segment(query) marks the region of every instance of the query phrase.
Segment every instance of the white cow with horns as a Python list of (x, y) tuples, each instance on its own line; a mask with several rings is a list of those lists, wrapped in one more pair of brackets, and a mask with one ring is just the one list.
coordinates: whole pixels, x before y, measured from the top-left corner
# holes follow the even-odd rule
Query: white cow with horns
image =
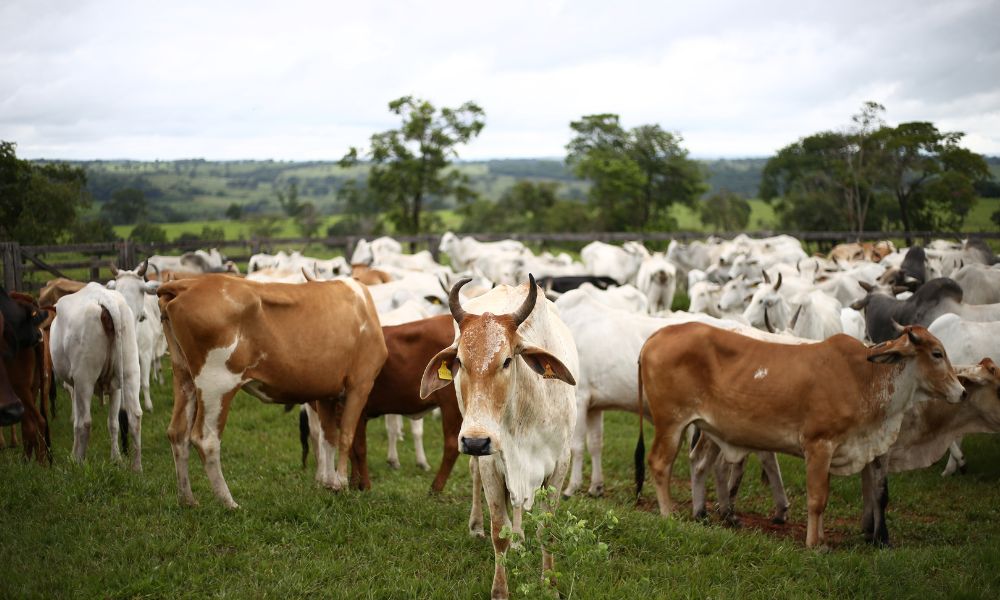
[[(540, 293), (531, 275), (527, 286), (499, 286), (461, 306), (458, 291), (469, 279), (458, 282), (449, 293), (449, 306), (459, 331), (454, 343), (436, 355), (426, 366), (421, 385), (421, 398), (454, 381), (459, 405), (464, 419), (459, 435), (460, 450), (470, 456), (474, 492), (470, 528), (474, 535), (482, 535), (482, 509), (479, 497), (480, 478), (490, 510), (492, 542), (496, 555), (491, 598), (508, 598), (508, 589), (503, 557), (512, 540), (501, 538), (502, 526), (509, 524), (508, 505), (513, 511), (513, 532), (523, 538), (522, 513), (532, 508), (536, 491), (551, 486), (559, 490), (570, 464), (570, 440), (576, 416), (574, 389), (578, 360), (572, 336), (553, 304)], [(553, 558), (543, 546), (543, 571), (553, 569)], [(545, 505), (554, 505), (558, 500), (558, 492), (546, 496)]]

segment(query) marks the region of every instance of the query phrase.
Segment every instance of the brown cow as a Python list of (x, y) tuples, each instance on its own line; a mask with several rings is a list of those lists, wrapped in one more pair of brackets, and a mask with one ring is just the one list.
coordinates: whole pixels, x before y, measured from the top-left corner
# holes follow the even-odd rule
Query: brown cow
[(369, 286), (385, 283), (392, 281), (392, 277), (387, 273), (381, 270), (373, 268), (364, 264), (351, 264), (351, 277)]
[[(295, 404), (316, 401), (323, 432), (317, 453), (321, 480), (328, 487), (337, 491), (347, 483), (347, 463), (357, 423), (372, 385), (386, 359), (387, 351), (372, 299), (365, 286), (350, 279), (299, 284), (266, 284), (223, 275), (211, 275), (165, 283), (157, 291), (173, 367), (174, 410), (168, 433), (172, 445), (181, 504), (196, 504), (188, 476), (188, 444), (193, 443), (201, 453), (214, 494), (228, 508), (236, 507), (222, 473), (220, 443), (232, 400), (241, 388), (264, 402)], [(342, 397), (346, 399), (339, 425), (334, 418)], [(331, 468), (334, 448), (340, 443), (337, 470)]]
[[(964, 392), (940, 342), (922, 326), (909, 326), (899, 338), (868, 348), (853, 338), (840, 334), (814, 344), (790, 345), (761, 341), (698, 323), (663, 327), (646, 341), (639, 358), (639, 402), (645, 389), (656, 433), (649, 459), (661, 513), (668, 516), (675, 509), (669, 489), (671, 471), (685, 428), (692, 423), (719, 445), (724, 458), (731, 463), (743, 458), (749, 449), (781, 452), (806, 458), (808, 508), (807, 547), (823, 544), (823, 516), (829, 493), (829, 474), (848, 475), (866, 469), (866, 475), (875, 474), (878, 489), (884, 489), (884, 470), (870, 465), (888, 451), (897, 437), (904, 414), (916, 402), (933, 396), (959, 402)], [(692, 495), (704, 493), (705, 473), (692, 473)], [(888, 544), (888, 535), (881, 515), (875, 542)], [(642, 433), (636, 455), (637, 467), (641, 467)]]
[(39, 292), (39, 305), (43, 307), (54, 306), (58, 300), (64, 296), (77, 292), (85, 287), (87, 283), (59, 277), (48, 281)]
[[(420, 387), (424, 369), (429, 360), (444, 346), (450, 345), (454, 338), (453, 320), (450, 315), (443, 315), (399, 325), (382, 327), (389, 356), (370, 393), (356, 430), (351, 457), (352, 465), (351, 484), (365, 491), (371, 487), (367, 463), (366, 426), (369, 419), (389, 414), (422, 415), (436, 408), (441, 408), (444, 447), (441, 465), (431, 487), (434, 492), (442, 491), (458, 457), (458, 436), (462, 423), (453, 385), (436, 390), (425, 399), (420, 399)], [(310, 409), (311, 432), (315, 443), (317, 433), (316, 412)], [(309, 446), (303, 439), (303, 461)]]
[(850, 243), (839, 244), (833, 248), (829, 255), (829, 259), (835, 262), (843, 262), (847, 263), (851, 262), (868, 261), (878, 263), (886, 256), (896, 251), (894, 244), (890, 241), (880, 241), (876, 242)]
[(30, 460), (33, 456), (38, 462), (51, 461), (49, 432), (47, 408), (44, 401), (44, 358), (46, 350), (39, 327), (48, 316), (31, 296), (17, 292), (7, 293), (3, 292), (0, 301), (4, 318), (2, 360), (9, 386), (19, 399), (23, 407), (21, 419), (21, 435), (25, 457)]
[[(0, 360), (0, 427), (10, 425), (15, 445), (17, 444), (13, 425), (21, 421), (24, 411), (24, 406), (12, 387), (6, 368), (6, 357), (10, 352), (3, 337), (4, 331), (4, 324), (3, 313), (0, 311), (0, 352), (4, 360)], [(0, 433), (0, 439), (2, 439), (2, 433)]]

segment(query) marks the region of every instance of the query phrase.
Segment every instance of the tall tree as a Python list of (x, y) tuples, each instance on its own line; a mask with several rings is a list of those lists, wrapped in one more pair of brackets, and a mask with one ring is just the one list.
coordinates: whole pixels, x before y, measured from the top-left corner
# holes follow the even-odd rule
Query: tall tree
[(724, 189), (707, 196), (699, 206), (699, 213), (703, 223), (714, 227), (716, 231), (726, 232), (743, 230), (747, 227), (752, 210), (748, 201), (740, 195)]
[(613, 230), (637, 230), (669, 227), (671, 222), (666, 213), (670, 205), (676, 202), (692, 205), (704, 190), (704, 174), (698, 164), (688, 158), (688, 152), (681, 147), (682, 138), (677, 134), (663, 130), (659, 125), (644, 125), (628, 130), (621, 126), (618, 114), (603, 113), (585, 116), (569, 125), (576, 135), (567, 146), (567, 163), (576, 175), (591, 182), (590, 201), (598, 211), (601, 228)]
[(101, 207), (101, 212), (109, 218), (113, 224), (119, 225), (124, 224), (134, 224), (147, 218), (149, 210), (149, 205), (142, 190), (135, 188), (125, 188), (115, 191), (112, 195), (112, 199)]
[(883, 169), (886, 187), (893, 193), (897, 202), (899, 220), (903, 223), (907, 245), (912, 243), (910, 232), (916, 228), (932, 228), (941, 226), (956, 229), (960, 226), (974, 199), (973, 183), (992, 177), (984, 157), (958, 146), (965, 133), (957, 132), (941, 132), (930, 122), (906, 122), (894, 128), (884, 127), (876, 133), (884, 158)]
[(79, 211), (89, 206), (90, 198), (86, 191), (86, 174), (82, 169), (71, 167), (63, 163), (36, 165), (26, 160), (17, 159), (15, 143), (0, 140), (0, 239), (18, 241), (24, 244), (33, 245), (57, 243), (76, 223)]
[(428, 101), (405, 96), (388, 103), (390, 112), (401, 117), (401, 127), (372, 135), (367, 153), (353, 146), (339, 163), (345, 167), (358, 165), (363, 155), (372, 163), (368, 178), (367, 191), (378, 205), (382, 207), (400, 233), (421, 233), (421, 214), (428, 198), (453, 196), (463, 201), (475, 195), (468, 186), (467, 178), (456, 170), (446, 169), (458, 155), (456, 148), (478, 136), (484, 126), (484, 111), (473, 102), (467, 102), (459, 107), (437, 109)]

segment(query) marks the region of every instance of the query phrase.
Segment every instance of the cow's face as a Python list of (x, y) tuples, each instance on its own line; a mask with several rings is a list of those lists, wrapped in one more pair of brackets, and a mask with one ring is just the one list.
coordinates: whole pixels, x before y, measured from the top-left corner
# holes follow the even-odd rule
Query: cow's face
[(918, 390), (930, 397), (942, 398), (948, 402), (956, 403), (963, 399), (965, 392), (949, 360), (942, 343), (924, 327), (915, 325), (901, 328), (901, 334), (898, 338), (873, 346), (869, 351), (868, 361), (887, 365), (908, 362), (905, 368), (912, 365)]
[(122, 295), (138, 323), (146, 319), (144, 308), (144, 294), (155, 294), (158, 286), (158, 282), (147, 282), (143, 279), (148, 263), (147, 259), (136, 270), (120, 270), (112, 265), (112, 272), (116, 278), (107, 284), (108, 289), (116, 290)]
[(791, 315), (790, 307), (779, 291), (782, 284), (782, 276), (780, 273), (775, 284), (768, 281), (758, 286), (743, 314), (744, 317), (753, 327), (773, 332), (785, 329), (789, 326)]
[(460, 281), (452, 290), (449, 301), (452, 313), (459, 325), (459, 336), (455, 345), (440, 352), (425, 367), (421, 388), (423, 398), (454, 381), (459, 388), (460, 406), (463, 416), (463, 425), (459, 435), (459, 448), (464, 453), (478, 456), (502, 452), (506, 431), (510, 425), (510, 404), (517, 401), (532, 402), (538, 399), (520, 397), (518, 381), (525, 377), (555, 378), (575, 386), (575, 380), (566, 366), (546, 350), (524, 343), (516, 331), (534, 308), (537, 292), (533, 277), (529, 277), (529, 294), (523, 305), (514, 313), (501, 315), (487, 313), (480, 315), (466, 314), (459, 304), (457, 290), (469, 280)]
[(957, 368), (957, 375), (967, 394), (967, 401), (974, 406), (985, 425), (994, 431), (1000, 431), (1000, 368), (989, 358), (984, 358), (978, 365)]
[(3, 354), (9, 358), (22, 349), (33, 347), (42, 341), (40, 327), (47, 319), (48, 313), (40, 309), (27, 297), (14, 292), (10, 295), (0, 287), (0, 311), (3, 315), (3, 321), (2, 334), (5, 345)]

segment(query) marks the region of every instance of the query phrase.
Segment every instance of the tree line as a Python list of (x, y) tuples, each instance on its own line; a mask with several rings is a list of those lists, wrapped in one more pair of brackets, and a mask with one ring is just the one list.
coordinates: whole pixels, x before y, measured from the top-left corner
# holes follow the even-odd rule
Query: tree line
[[(470, 186), (469, 177), (454, 167), (460, 148), (474, 141), (485, 127), (485, 111), (473, 102), (438, 108), (428, 101), (407, 95), (389, 103), (388, 109), (400, 119), (399, 127), (372, 134), (366, 147), (350, 147), (338, 164), (357, 176), (334, 182), (345, 217), (329, 228), (326, 234), (424, 233), (443, 229), (437, 209), (456, 205), (463, 231), (502, 232), (670, 231), (678, 228), (670, 207), (681, 204), (695, 210), (704, 224), (720, 232), (746, 229), (752, 211), (747, 198), (724, 188), (708, 192), (706, 168), (690, 157), (680, 134), (650, 123), (626, 128), (616, 113), (586, 115), (571, 123), (564, 166), (544, 165), (544, 172), (587, 181), (586, 193), (567, 194), (557, 181), (539, 181), (540, 167), (524, 161), (497, 161), (500, 169), (519, 179), (495, 201), (484, 199)], [(816, 132), (785, 147), (765, 162), (758, 195), (773, 206), (783, 228), (803, 230), (958, 230), (977, 197), (999, 191), (985, 158), (960, 146), (962, 132), (940, 132), (932, 122), (910, 122), (891, 127), (884, 122), (885, 107), (868, 101), (843, 130)], [(113, 224), (138, 223), (132, 235), (138, 241), (165, 241), (165, 232), (150, 221), (153, 208), (147, 190), (138, 185), (111, 190), (102, 182), (104, 201), (97, 215), (84, 216), (91, 206), (85, 170), (62, 163), (34, 163), (16, 158), (14, 142), (0, 142), (0, 237), (30, 244), (113, 240)], [(304, 237), (318, 236), (322, 221), (316, 204), (300, 196), (297, 180), (274, 190), (276, 203)], [(254, 219), (253, 234), (267, 238), (277, 229), (278, 215)], [(247, 207), (230, 204), (226, 217), (241, 220)], [(205, 163), (191, 160), (182, 170), (193, 173)], [(209, 229), (201, 234), (210, 237), (222, 231)], [(993, 219), (1000, 226), (1000, 210)]]

